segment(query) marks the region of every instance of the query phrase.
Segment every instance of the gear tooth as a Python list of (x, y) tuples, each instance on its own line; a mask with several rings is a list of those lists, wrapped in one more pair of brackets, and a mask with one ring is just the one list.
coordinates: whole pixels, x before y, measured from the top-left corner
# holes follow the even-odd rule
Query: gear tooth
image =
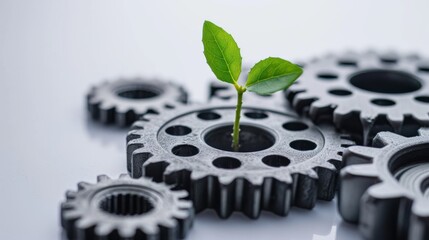
[(93, 219), (89, 217), (84, 217), (82, 218), (77, 220), (76, 223), (76, 227), (79, 229), (87, 229), (95, 225), (95, 223), (94, 219)]
[(421, 128), (418, 130), (419, 136), (429, 137), (429, 128), (424, 127), (426, 128)]
[(77, 192), (69, 190), (68, 190), (65, 195), (66, 195), (66, 199), (69, 200), (75, 199)]
[(421, 198), (417, 199), (416, 198), (412, 206), (412, 214), (413, 214), (418, 217), (425, 218), (429, 219), (429, 207), (428, 200)]
[(391, 214), (396, 212), (400, 209), (402, 200), (405, 195), (401, 191), (401, 189), (394, 186), (383, 183), (379, 183), (370, 187), (361, 199), (360, 214), (359, 216), (360, 230), (363, 236), (367, 239), (376, 239), (378, 235), (388, 237), (385, 239), (395, 239), (396, 233), (394, 230), (392, 233), (391, 229), (396, 229), (398, 222), (398, 216)]
[(411, 115), (416, 119), (418, 119), (416, 120), (422, 123), (422, 125), (428, 125), (429, 123), (429, 114), (427, 113), (417, 112), (415, 112)]
[[(408, 239), (412, 239), (421, 240), (429, 239), (429, 235), (428, 231), (429, 227), (429, 215), (427, 211), (428, 206), (427, 201), (428, 200), (424, 200), (420, 199), (417, 207), (415, 207), (416, 203), (413, 204), (411, 217), (410, 218), (409, 228)], [(419, 212), (421, 207), (426, 209), (426, 211), (424, 212)]]
[(346, 121), (349, 114), (351, 114), (352, 110), (345, 108), (345, 106), (341, 105), (339, 105), (334, 109), (333, 114), (333, 118), (334, 124), (335, 122), (337, 126)]
[(235, 190), (236, 188), (236, 182), (240, 180), (241, 179), (237, 179), (236, 181), (228, 185), (219, 183), (219, 203), (217, 209), (215, 209), (219, 217), (225, 219), (227, 218), (233, 213), (234, 209), (234, 195), (236, 194), (240, 194)]
[[(185, 200), (181, 200), (179, 201), (178, 202), (178, 207), (181, 209), (191, 209), (193, 207), (193, 203), (191, 201)], [(188, 196), (188, 192), (184, 190), (182, 192), (186, 193), (182, 195), (180, 195), (180, 198), (184, 198)]]
[(129, 175), (127, 173), (123, 173), (119, 175), (119, 179), (131, 179)]
[(119, 234), (120, 238), (125, 239), (131, 239), (135, 236), (136, 232), (136, 229), (131, 225), (123, 224), (125, 225), (123, 225), (117, 229)]
[(234, 180), (234, 176), (222, 176), (218, 177), (218, 179), (219, 183), (223, 185), (227, 185), (231, 184)]
[(200, 171), (192, 171), (191, 174), (191, 180), (196, 181), (200, 180), (208, 176), (208, 174), (204, 172)]
[(407, 138), (391, 132), (379, 132), (375, 137), (373, 141), (373, 145), (378, 147), (383, 147), (390, 144), (396, 144), (404, 142)]
[(164, 171), (164, 175), (169, 175), (173, 173), (178, 172), (182, 170), (186, 170), (186, 167), (179, 165), (181, 164), (172, 163), (171, 164), (167, 166), (167, 167)]
[(357, 223), (359, 219), (360, 201), (361, 198), (367, 189), (378, 182), (378, 175), (374, 164), (358, 164), (345, 167), (340, 174), (340, 186), (338, 192), (338, 209), (341, 216), (344, 220), (353, 223)]
[(109, 224), (105, 223), (104, 224), (100, 224), (95, 227), (94, 232), (99, 236), (103, 236), (107, 237), (113, 230), (113, 226)]
[(294, 176), (296, 180), (294, 182), (295, 196), (295, 200), (294, 202), (295, 206), (302, 208), (308, 209), (312, 209), (315, 205), (317, 198), (317, 179), (314, 178), (306, 173), (307, 174), (303, 174), (299, 173)]
[(354, 165), (355, 164), (368, 163), (372, 162), (372, 159), (379, 154), (380, 150), (380, 149), (362, 146), (351, 146), (344, 151), (342, 160), (344, 166)]
[[(175, 190), (174, 192), (177, 196), (179, 199), (183, 199), (188, 197), (189, 195), (188, 191), (184, 190)], [(181, 200), (181, 204), (183, 202), (184, 205), (186, 205), (188, 201), (182, 201)], [(174, 188), (176, 186), (172, 185), (170, 186)]]
[(251, 184), (255, 186), (258, 186), (263, 184), (264, 178), (263, 176), (259, 176), (251, 175), (253, 176), (247, 175), (249, 176), (245, 176), (245, 179)]
[(336, 107), (336, 106), (325, 101), (319, 99), (317, 100), (316, 100), (310, 105), (309, 114), (312, 119), (318, 119), (321, 117), (330, 116)]
[(385, 183), (382, 182), (377, 184), (370, 187), (367, 192), (369, 196), (379, 199), (390, 199), (397, 198), (406, 197), (406, 193), (400, 188), (395, 187)]
[(78, 188), (79, 192), (80, 190), (84, 190), (92, 186), (92, 184), (85, 182), (79, 182), (78, 184)]
[(299, 112), (304, 112), (304, 109), (310, 106), (317, 98), (313, 96), (306, 92), (302, 92), (302, 93), (297, 94), (292, 103), (294, 109)]
[(143, 224), (145, 225), (141, 225), (141, 228), (146, 235), (150, 235), (147, 237), (149, 238), (151, 234), (154, 237), (158, 235), (160, 230), (158, 227), (152, 224)]
[(100, 175), (98, 176), (97, 177), (97, 182), (104, 182), (110, 180), (110, 178), (106, 175)]
[(145, 124), (148, 121), (138, 120), (134, 122), (131, 127), (132, 130), (143, 129)]

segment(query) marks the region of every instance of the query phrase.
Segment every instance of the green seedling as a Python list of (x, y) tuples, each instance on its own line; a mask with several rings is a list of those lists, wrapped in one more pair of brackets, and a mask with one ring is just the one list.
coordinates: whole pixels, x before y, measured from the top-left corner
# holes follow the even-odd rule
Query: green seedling
[(233, 126), (232, 141), (232, 150), (239, 151), (240, 118), (241, 114), (243, 94), (247, 91), (253, 92), (262, 95), (268, 95), (281, 90), (285, 90), (297, 80), (303, 71), (299, 66), (281, 58), (271, 57), (262, 60), (254, 65), (251, 69), (247, 77), (246, 81), (243, 86), (238, 82), (242, 69), (242, 58), (240, 53), (240, 49), (232, 36), (220, 27), (209, 21), (205, 21), (203, 28), (203, 35), (202, 39), (204, 47), (204, 54), (210, 68), (219, 80), (233, 85), (237, 92), (237, 102), (235, 118)]

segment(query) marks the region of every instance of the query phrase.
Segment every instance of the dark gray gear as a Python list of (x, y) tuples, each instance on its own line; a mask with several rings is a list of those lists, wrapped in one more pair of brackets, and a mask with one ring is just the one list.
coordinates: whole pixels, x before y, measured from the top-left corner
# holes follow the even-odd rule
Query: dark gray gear
[(106, 124), (114, 123), (119, 126), (128, 126), (138, 119), (144, 114), (149, 113), (157, 113), (161, 111), (165, 108), (170, 108), (179, 103), (187, 103), (187, 92), (180, 86), (171, 82), (166, 82), (156, 79), (151, 79), (133, 78), (131, 79), (121, 79), (111, 82), (105, 82), (91, 89), (87, 96), (87, 106), (92, 118)]
[(66, 201), (61, 204), (61, 223), (69, 239), (78, 240), (99, 240), (103, 239), (110, 240), (134, 239), (169, 240), (184, 238), (192, 225), (194, 213), (192, 202), (183, 199), (189, 196), (185, 190), (172, 191), (169, 186), (162, 183), (156, 183), (144, 178), (132, 179), (126, 174), (122, 174), (119, 179), (113, 180), (104, 175), (100, 175), (96, 184), (78, 183), (78, 191), (67, 191), (66, 196)]
[(419, 240), (429, 240), (429, 128), (419, 129), (419, 136), (411, 137), (405, 137), (389, 132), (380, 132), (373, 141), (374, 147), (353, 146), (346, 150), (343, 157), (343, 162), (346, 167), (341, 172), (338, 207), (340, 213), (344, 220), (355, 223), (359, 223), (360, 230), (366, 239)]
[(311, 118), (316, 121), (327, 118), (333, 121), (339, 129), (346, 130), (355, 133), (365, 145), (369, 145), (376, 134), (381, 131), (389, 131), (398, 133), (405, 136), (415, 136), (419, 127), (429, 125), (429, 62), (415, 55), (402, 55), (395, 53), (378, 54), (374, 52), (356, 53), (350, 52), (345, 54), (331, 55), (316, 59), (305, 65), (305, 70), (298, 83), (291, 86), (285, 95), (298, 112), (308, 112)]
[(270, 101), (252, 101), (245, 97), (241, 125), (241, 152), (231, 152), (231, 135), (232, 123), (235, 112), (235, 101), (213, 101), (208, 104), (196, 104), (179, 107), (173, 110), (167, 110), (159, 115), (149, 115), (134, 124), (127, 138), (127, 167), (133, 177), (147, 176), (152, 177), (157, 181), (165, 181), (172, 184), (177, 184), (179, 188), (188, 190), (197, 212), (208, 208), (215, 209), (220, 217), (227, 218), (235, 211), (239, 211), (252, 218), (257, 218), (263, 209), (283, 216), (287, 215), (291, 206), (313, 208), (317, 199), (330, 200), (335, 196), (337, 171), (340, 165), (343, 148), (353, 143), (345, 136), (340, 136), (332, 126), (316, 126), (309, 121), (298, 117), (294, 113), (284, 112), (284, 108), (275, 105)]

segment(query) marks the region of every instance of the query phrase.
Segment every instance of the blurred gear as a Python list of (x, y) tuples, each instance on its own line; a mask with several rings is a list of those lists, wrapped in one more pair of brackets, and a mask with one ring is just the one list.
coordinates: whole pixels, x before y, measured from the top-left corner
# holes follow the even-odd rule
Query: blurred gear
[(176, 103), (187, 103), (187, 92), (180, 86), (170, 82), (166, 82), (155, 79), (150, 80), (138, 78), (132, 79), (121, 79), (111, 82), (105, 82), (97, 86), (92, 88), (87, 96), (87, 101), (88, 109), (92, 118), (106, 124), (114, 123), (119, 126), (129, 126), (144, 114), (149, 113), (157, 113), (165, 108), (172, 108)]
[(69, 239), (77, 240), (110, 239), (180, 239), (184, 238), (192, 225), (193, 217), (193, 209), (191, 201), (183, 200), (189, 195), (185, 190), (173, 191), (166, 185), (162, 183), (156, 183), (144, 178), (132, 179), (126, 174), (122, 174), (119, 179), (113, 180), (104, 175), (98, 176), (97, 184), (79, 183), (77, 192), (71, 191), (66, 192), (66, 200), (61, 206), (61, 215), (62, 225)]
[(416, 55), (402, 55), (395, 53), (380, 54), (373, 52), (359, 53), (349, 52), (341, 55), (330, 55), (316, 59), (305, 65), (305, 70), (297, 84), (292, 85), (286, 93), (287, 98), (298, 112), (308, 112), (311, 118), (316, 121), (323, 119), (329, 119), (334, 122), (339, 129), (347, 130), (355, 134), (363, 144), (368, 145), (376, 134), (381, 131), (390, 131), (406, 136), (416, 136), (418, 128), (429, 125), (429, 61), (422, 59)]
[(177, 107), (173, 110), (166, 110), (158, 115), (149, 115), (134, 123), (127, 137), (127, 165), (132, 177), (148, 176), (153, 177), (155, 181), (165, 181), (170, 184), (177, 184), (179, 188), (188, 190), (197, 212), (209, 208), (214, 209), (220, 217), (227, 218), (235, 211), (239, 211), (251, 218), (258, 218), (262, 209), (283, 216), (287, 215), (291, 206), (306, 208), (313, 208), (317, 199), (330, 200), (335, 196), (337, 173), (340, 166), (341, 156), (344, 147), (353, 144), (347, 137), (337, 134), (333, 126), (316, 126), (309, 121), (300, 118), (269, 100), (255, 102), (250, 99), (252, 95), (248, 95), (245, 100), (241, 122), (240, 152), (231, 151), (231, 141), (232, 122), (235, 112), (235, 99), (229, 101), (214, 99), (208, 104), (195, 104)]
[(344, 152), (343, 162), (346, 166), (341, 172), (341, 178), (338, 203), (340, 213), (344, 220), (351, 222), (358, 223), (361, 231), (366, 239), (419, 240), (429, 240), (429, 128), (419, 129), (419, 136), (407, 138), (390, 132), (380, 132), (373, 141), (374, 147), (353, 146)]

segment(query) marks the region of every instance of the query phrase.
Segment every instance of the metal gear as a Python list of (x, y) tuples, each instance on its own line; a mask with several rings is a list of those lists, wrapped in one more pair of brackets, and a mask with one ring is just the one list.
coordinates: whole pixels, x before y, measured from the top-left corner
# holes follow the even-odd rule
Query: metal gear
[(355, 134), (364, 145), (369, 145), (376, 134), (381, 131), (389, 131), (398, 133), (405, 136), (416, 136), (418, 128), (429, 125), (429, 61), (422, 59), (416, 55), (402, 55), (395, 53), (388, 53), (382, 54), (369, 51), (364, 53), (358, 53), (350, 52), (338, 55), (329, 55), (316, 59), (305, 65), (305, 70), (298, 83), (291, 86), (286, 93), (287, 98), (298, 112), (308, 112), (311, 118), (316, 121), (327, 118), (334, 122), (339, 129), (347, 130)]
[(119, 126), (128, 126), (138, 119), (144, 114), (149, 113), (157, 113), (163, 109), (172, 107), (179, 102), (182, 103), (187, 103), (187, 92), (180, 86), (171, 82), (166, 82), (154, 79), (131, 78), (133, 79), (121, 79), (111, 82), (105, 82), (92, 88), (87, 96), (87, 106), (92, 118), (106, 124), (114, 123)]
[(307, 120), (299, 118), (293, 113), (287, 112), (280, 106), (273, 106), (272, 101), (251, 101), (246, 98), (241, 123), (241, 145), (240, 152), (234, 152), (230, 149), (232, 122), (235, 111), (235, 101), (213, 101), (208, 104), (196, 104), (179, 107), (173, 110), (167, 110), (159, 115), (149, 115), (134, 123), (127, 137), (127, 165), (132, 177), (148, 176), (153, 177), (155, 181), (165, 181), (171, 184), (177, 184), (179, 188), (188, 190), (197, 212), (210, 208), (215, 210), (221, 218), (227, 218), (235, 211), (239, 211), (251, 218), (257, 218), (263, 209), (283, 216), (287, 215), (291, 206), (306, 208), (313, 208), (317, 199), (330, 200), (335, 196), (337, 172), (340, 166), (341, 156), (344, 147), (354, 144), (345, 136), (340, 136), (332, 126), (316, 126)]
[(405, 137), (389, 132), (380, 132), (373, 141), (375, 147), (353, 146), (346, 150), (343, 157), (343, 162), (346, 166), (341, 172), (338, 207), (341, 215), (344, 220), (355, 223), (359, 223), (360, 230), (366, 239), (419, 240), (429, 240), (429, 128), (423, 128), (418, 131), (420, 136), (410, 137)]
[(61, 204), (61, 223), (69, 239), (78, 240), (114, 239), (118, 240), (125, 239), (153, 239), (181, 239), (185, 237), (193, 222), (193, 207), (190, 201), (184, 199), (189, 195), (185, 190), (172, 191), (169, 186), (162, 183), (156, 183), (144, 178), (132, 179), (126, 174), (122, 174), (119, 179), (113, 180), (104, 175), (99, 175), (97, 184), (91, 184), (82, 182), (78, 184), (78, 191), (67, 191), (66, 196), (66, 201)]

